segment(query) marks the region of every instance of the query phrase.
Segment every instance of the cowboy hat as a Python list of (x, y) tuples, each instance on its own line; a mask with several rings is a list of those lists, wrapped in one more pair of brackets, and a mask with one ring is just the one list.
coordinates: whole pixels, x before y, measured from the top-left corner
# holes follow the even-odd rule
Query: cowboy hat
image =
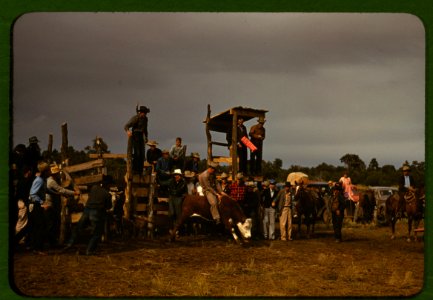
[(29, 138), (29, 144), (32, 144), (40, 142), (37, 138), (36, 136), (33, 136)]
[(195, 173), (188, 170), (187, 169), (184, 173), (184, 177), (189, 178), (191, 178), (195, 176)]
[(215, 169), (219, 166), (219, 163), (212, 161), (208, 163), (208, 167)]
[(42, 162), (38, 163), (37, 167), (39, 172), (41, 172), (41, 173), (45, 171), (49, 170), (49, 165), (45, 162)]
[(58, 165), (53, 165), (52, 167), (51, 165), (50, 171), (51, 169), (51, 174), (56, 174), (60, 173), (60, 167), (59, 169)]
[(239, 172), (238, 174), (237, 172), (236, 179), (243, 179), (244, 178), (243, 173)]
[(228, 174), (224, 172), (223, 172), (220, 177), (221, 179), (225, 179), (228, 178)]
[(196, 152), (193, 152), (192, 155), (193, 158), (200, 158), (200, 154)]
[(146, 144), (150, 146), (156, 146), (159, 144), (154, 140), (149, 140)]
[(174, 175), (178, 175), (182, 176), (183, 175), (181, 169), (175, 169), (173, 173), (171, 174)]
[(140, 112), (149, 113), (150, 111), (150, 109), (145, 106), (140, 106), (138, 110), (138, 112)]

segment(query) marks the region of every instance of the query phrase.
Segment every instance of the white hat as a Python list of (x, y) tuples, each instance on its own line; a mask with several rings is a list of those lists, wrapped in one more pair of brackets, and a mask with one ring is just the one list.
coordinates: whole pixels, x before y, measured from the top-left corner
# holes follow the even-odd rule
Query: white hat
[(171, 174), (174, 175), (178, 175), (182, 176), (183, 175), (181, 169), (175, 169), (173, 173)]

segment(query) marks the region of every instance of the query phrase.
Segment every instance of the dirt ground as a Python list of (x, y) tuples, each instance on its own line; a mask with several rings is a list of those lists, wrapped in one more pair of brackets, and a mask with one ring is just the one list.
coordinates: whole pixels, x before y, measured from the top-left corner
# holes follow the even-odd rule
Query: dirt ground
[(252, 241), (246, 246), (240, 246), (223, 236), (184, 236), (174, 243), (168, 243), (165, 238), (151, 241), (142, 238), (125, 240), (115, 239), (101, 244), (99, 253), (95, 256), (84, 256), (85, 244), (78, 244), (76, 249), (63, 253), (59, 250), (52, 250), (47, 256), (19, 250), (14, 254), (10, 276), (18, 292), (27, 296), (121, 297), (176, 296), (284, 296), (292, 297), (311, 296), (394, 296), (412, 296), (422, 291), (424, 279), (424, 241), (406, 243), (407, 224), (401, 220), (397, 224), (397, 239), (390, 240), (390, 228), (355, 224), (348, 222), (343, 226), (343, 243), (335, 243), (331, 227), (319, 224), (313, 237), (308, 239), (304, 236), (289, 242), (264, 240)]

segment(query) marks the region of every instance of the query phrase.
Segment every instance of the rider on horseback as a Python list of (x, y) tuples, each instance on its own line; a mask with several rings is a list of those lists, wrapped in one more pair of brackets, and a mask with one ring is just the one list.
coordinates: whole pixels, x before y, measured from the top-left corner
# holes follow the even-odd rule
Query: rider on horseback
[(404, 210), (405, 201), (405, 197), (407, 193), (411, 191), (413, 192), (415, 188), (415, 183), (412, 175), (410, 175), (410, 168), (408, 165), (404, 165), (402, 169), (403, 173), (399, 178), (398, 184), (399, 188), (398, 187), (399, 201), (399, 210), (397, 214), (397, 217), (401, 217), (402, 214)]
[(215, 162), (210, 162), (208, 165), (208, 169), (200, 174), (198, 178), (201, 187), (202, 187), (204, 195), (205, 195), (210, 205), (210, 210), (213, 218), (218, 225), (221, 221), (220, 220), (220, 215), (218, 209), (218, 204), (222, 196), (222, 190), (219, 182), (217, 182), (215, 174), (216, 168), (220, 165)]

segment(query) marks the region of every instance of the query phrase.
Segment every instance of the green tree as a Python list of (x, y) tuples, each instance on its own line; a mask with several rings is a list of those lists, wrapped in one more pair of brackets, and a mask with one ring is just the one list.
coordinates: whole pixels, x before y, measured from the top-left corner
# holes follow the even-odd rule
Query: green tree
[(360, 159), (358, 155), (354, 154), (347, 154), (340, 158), (340, 161), (345, 164), (349, 173), (353, 173), (355, 171), (362, 171), (366, 169), (366, 166), (364, 162)]
[(100, 137), (96, 136), (95, 139), (92, 140), (92, 146), (86, 146), (84, 150), (89, 154), (99, 154), (110, 153), (109, 149), (108, 151), (108, 146), (104, 141), (102, 137)]
[(377, 158), (372, 158), (369, 164), (368, 169), (370, 171), (375, 171), (379, 169), (379, 165), (376, 159)]

